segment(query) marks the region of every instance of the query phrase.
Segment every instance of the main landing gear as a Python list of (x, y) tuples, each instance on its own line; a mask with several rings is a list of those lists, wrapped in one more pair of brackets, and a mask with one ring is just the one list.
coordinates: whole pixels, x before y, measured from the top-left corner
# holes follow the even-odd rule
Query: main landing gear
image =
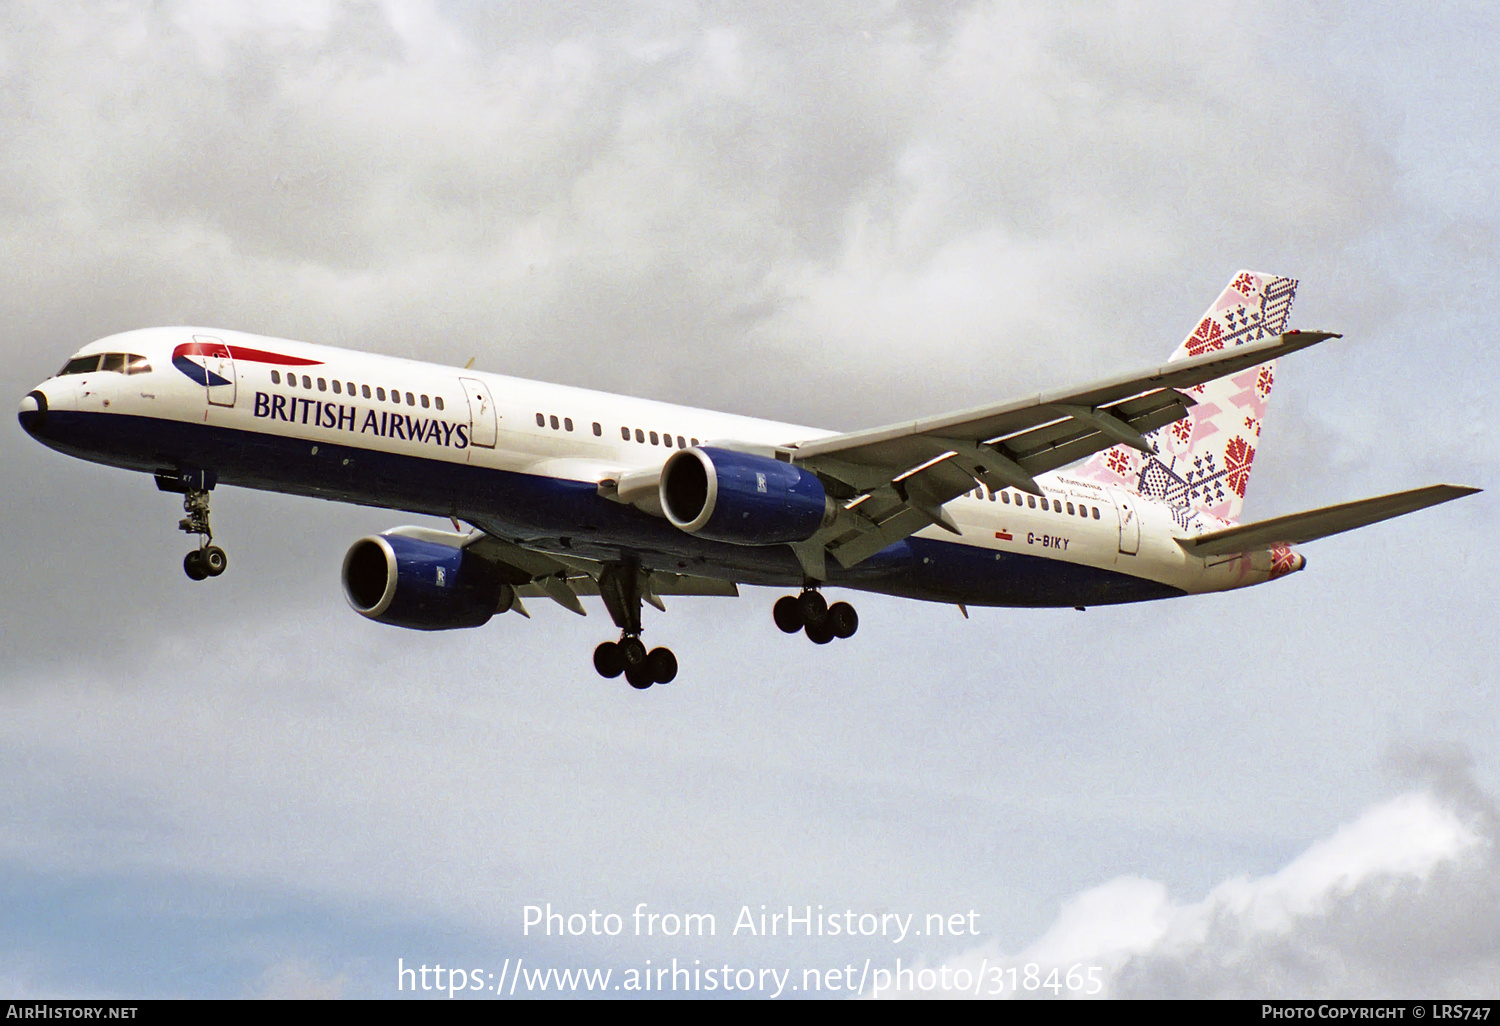
[(183, 565), (186, 575), (195, 582), (221, 575), (227, 567), (227, 556), (222, 548), (211, 544), (212, 536), (209, 520), (209, 491), (189, 488), (184, 492), (184, 509), (187, 514), (180, 522), (179, 527), (183, 532), (199, 535), (199, 547), (189, 552), (184, 559)]
[(648, 651), (639, 636), (623, 632), (620, 642), (603, 642), (595, 649), (593, 660), (596, 670), (605, 678), (615, 678), (623, 674), (632, 687), (643, 690), (655, 684), (669, 683), (675, 678), (678, 668), (676, 657), (669, 648), (659, 647)]
[(827, 644), (835, 638), (850, 638), (858, 629), (858, 614), (850, 603), (840, 601), (829, 605), (819, 592), (809, 586), (796, 596), (783, 596), (773, 606), (773, 617), (778, 628), (788, 634), (804, 631), (809, 639), (819, 645)]
[(599, 580), (600, 594), (616, 626), (621, 628), (621, 639), (617, 642), (604, 641), (595, 649), (593, 660), (596, 670), (605, 678), (615, 678), (623, 674), (630, 685), (640, 691), (649, 688), (654, 684), (666, 684), (675, 679), (679, 668), (676, 658), (669, 648), (659, 647), (648, 651), (640, 636), (642, 632), (641, 613), (644, 574), (639, 567), (631, 564), (613, 564), (605, 568)]

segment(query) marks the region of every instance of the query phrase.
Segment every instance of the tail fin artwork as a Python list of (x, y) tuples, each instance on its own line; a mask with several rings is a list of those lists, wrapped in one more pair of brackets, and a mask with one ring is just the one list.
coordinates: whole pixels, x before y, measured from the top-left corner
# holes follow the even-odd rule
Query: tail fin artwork
[[(1075, 476), (1131, 491), (1167, 505), (1183, 531), (1238, 523), (1275, 373), (1275, 361), (1185, 390), (1198, 404), (1189, 409), (1187, 417), (1148, 434), (1158, 453), (1152, 456), (1120, 445), (1097, 454), (1079, 466)], [(1298, 281), (1269, 274), (1241, 270), (1169, 359), (1174, 361), (1263, 339), (1285, 332)]]

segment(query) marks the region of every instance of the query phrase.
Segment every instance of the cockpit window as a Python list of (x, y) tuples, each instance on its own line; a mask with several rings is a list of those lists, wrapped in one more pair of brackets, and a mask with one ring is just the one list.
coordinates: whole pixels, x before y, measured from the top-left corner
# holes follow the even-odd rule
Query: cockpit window
[(100, 354), (88, 355), (70, 360), (59, 372), (59, 376), (92, 372), (98, 369), (100, 358)]
[(145, 374), (152, 370), (146, 357), (137, 354), (117, 353), (105, 353), (79, 357), (71, 360), (58, 372), (58, 376), (88, 373), (98, 371), (128, 374)]

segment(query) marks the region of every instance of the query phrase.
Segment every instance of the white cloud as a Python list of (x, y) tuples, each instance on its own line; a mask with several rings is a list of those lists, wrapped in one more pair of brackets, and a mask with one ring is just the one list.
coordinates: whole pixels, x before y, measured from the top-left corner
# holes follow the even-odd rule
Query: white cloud
[[(1163, 884), (1135, 877), (1120, 877), (1066, 901), (1052, 926), (1017, 954), (1006, 954), (993, 943), (970, 950), (942, 965), (937, 980), (972, 980), (986, 972), (986, 991), (1004, 980), (1004, 996), (1055, 996), (1044, 984), (1060, 979), (1067, 995), (1069, 970), (1076, 971), (1074, 997), (1090, 989), (1102, 997), (1481, 997), (1491, 995), (1500, 967), (1500, 926), (1494, 919), (1500, 888), (1494, 809), (1462, 772), (1428, 761), (1448, 771), (1437, 785), (1386, 800), (1317, 842), (1273, 875), (1227, 879), (1198, 902), (1176, 902)], [(1009, 984), (1029, 977), (1040, 984), (1030, 993), (1014, 994)], [(1090, 966), (1102, 987), (1088, 984)]]

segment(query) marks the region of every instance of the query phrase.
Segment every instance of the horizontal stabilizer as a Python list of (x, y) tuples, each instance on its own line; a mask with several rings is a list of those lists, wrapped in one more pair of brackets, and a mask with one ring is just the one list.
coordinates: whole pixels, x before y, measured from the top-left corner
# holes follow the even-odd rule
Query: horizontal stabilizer
[(1267, 548), (1276, 544), (1297, 544), (1359, 528), (1480, 491), (1468, 486), (1436, 485), (1307, 511), (1177, 540), (1182, 547), (1193, 554), (1207, 556), (1237, 553)]

